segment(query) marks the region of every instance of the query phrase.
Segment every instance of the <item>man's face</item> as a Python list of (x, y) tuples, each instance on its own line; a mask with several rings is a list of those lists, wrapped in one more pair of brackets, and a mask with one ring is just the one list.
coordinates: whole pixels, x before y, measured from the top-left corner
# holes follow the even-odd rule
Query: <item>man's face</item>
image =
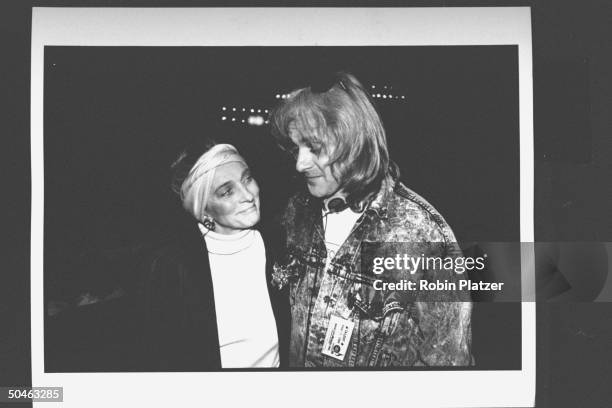
[(333, 176), (330, 161), (329, 152), (333, 151), (333, 147), (312, 142), (302, 136), (295, 126), (289, 126), (289, 137), (295, 145), (296, 170), (304, 176), (307, 187), (311, 195), (320, 198), (325, 198), (330, 196), (337, 192), (340, 188), (340, 184), (337, 179)]

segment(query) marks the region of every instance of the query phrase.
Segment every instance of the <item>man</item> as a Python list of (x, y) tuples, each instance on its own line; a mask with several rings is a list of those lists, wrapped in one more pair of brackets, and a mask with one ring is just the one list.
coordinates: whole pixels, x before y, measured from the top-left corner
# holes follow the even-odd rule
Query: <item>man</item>
[[(289, 285), (292, 318), (289, 363), (295, 367), (366, 367), (435, 365), (440, 366), (471, 365), (471, 304), (465, 291), (447, 291), (442, 299), (422, 298), (405, 291), (376, 290), (374, 272), (361, 264), (362, 252), (369, 243), (412, 243), (401, 248), (412, 248), (411, 257), (423, 255), (455, 258), (461, 255), (453, 233), (443, 218), (430, 204), (399, 182), (396, 168), (389, 158), (385, 133), (380, 118), (363, 87), (355, 77), (346, 73), (338, 73), (328, 78), (321, 78), (307, 87), (292, 92), (274, 111), (271, 118), (273, 132), (280, 144), (295, 156), (297, 171), (303, 175), (307, 190), (291, 198), (282, 220), (286, 235), (286, 260), (276, 265), (273, 277), (278, 286)], [(456, 273), (439, 270), (420, 270), (416, 273), (403, 275), (412, 278), (459, 280)]]

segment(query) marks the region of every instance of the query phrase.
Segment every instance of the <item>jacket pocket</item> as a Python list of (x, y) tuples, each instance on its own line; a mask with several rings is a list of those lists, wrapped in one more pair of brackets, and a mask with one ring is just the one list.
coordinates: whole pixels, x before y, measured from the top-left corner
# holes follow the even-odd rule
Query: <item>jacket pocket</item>
[(367, 318), (361, 320), (359, 332), (359, 355), (357, 359), (357, 365), (361, 366), (376, 367), (382, 367), (394, 365), (401, 361), (409, 342), (407, 338), (398, 338), (402, 331), (400, 325), (401, 320), (405, 317), (403, 312), (393, 312), (386, 315), (382, 320), (378, 321)]

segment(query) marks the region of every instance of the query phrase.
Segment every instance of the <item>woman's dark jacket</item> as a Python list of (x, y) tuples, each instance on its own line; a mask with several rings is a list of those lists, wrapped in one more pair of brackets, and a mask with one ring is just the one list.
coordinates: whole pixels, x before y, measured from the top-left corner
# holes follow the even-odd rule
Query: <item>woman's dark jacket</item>
[[(212, 371), (221, 369), (220, 354), (214, 298), (209, 259), (205, 241), (195, 221), (186, 217), (176, 236), (145, 257), (141, 267), (142, 283), (139, 291), (142, 321), (141, 348), (138, 352), (144, 371)], [(289, 322), (290, 310), (286, 290), (282, 292), (271, 286), (271, 274), (275, 256), (275, 249), (280, 247), (274, 243), (278, 235), (270, 229), (260, 229), (266, 249), (266, 276), (272, 307), (277, 324), (281, 367), (286, 367), (289, 335)], [(241, 299), (236, 299), (236, 307), (248, 308), (249, 304), (240, 304)], [(242, 284), (237, 280), (236, 285)]]

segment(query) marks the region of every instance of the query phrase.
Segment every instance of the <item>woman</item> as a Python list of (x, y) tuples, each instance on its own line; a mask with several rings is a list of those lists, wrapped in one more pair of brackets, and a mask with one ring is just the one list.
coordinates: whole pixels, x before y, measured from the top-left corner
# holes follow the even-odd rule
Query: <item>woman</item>
[[(272, 261), (268, 245), (264, 245), (260, 232), (252, 228), (260, 221), (259, 188), (244, 160), (233, 145), (219, 144), (209, 149), (196, 160), (184, 177), (179, 175), (179, 183), (175, 183), (188, 219), (178, 238), (164, 245), (148, 263), (146, 282), (143, 293), (145, 297), (145, 328), (144, 349), (149, 369), (169, 371), (198, 371), (224, 368), (279, 367), (281, 359), (279, 341), (288, 337), (282, 333), (288, 309), (283, 303), (284, 297), (269, 286)], [(186, 165), (188, 158), (184, 156), (174, 165), (175, 169)]]

